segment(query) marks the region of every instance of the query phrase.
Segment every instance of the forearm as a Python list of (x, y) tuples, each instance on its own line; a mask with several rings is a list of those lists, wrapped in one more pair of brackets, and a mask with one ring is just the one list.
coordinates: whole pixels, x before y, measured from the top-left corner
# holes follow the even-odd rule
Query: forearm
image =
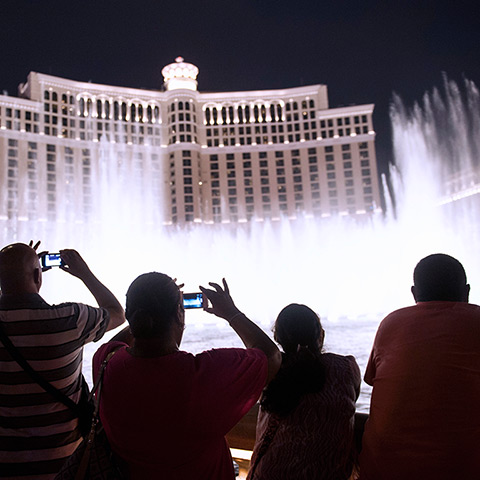
[(110, 320), (107, 331), (114, 329), (123, 324), (125, 320), (125, 316), (123, 308), (114, 295), (106, 286), (97, 279), (93, 273), (90, 270), (82, 276), (81, 279), (87, 288), (92, 294), (100, 307), (105, 308), (110, 313)]
[(274, 378), (280, 367), (282, 359), (281, 354), (276, 344), (268, 337), (263, 330), (250, 320), (241, 312), (239, 311), (226, 320), (241, 339), (247, 348), (257, 348), (261, 350), (266, 354), (268, 362), (268, 368), (267, 383)]

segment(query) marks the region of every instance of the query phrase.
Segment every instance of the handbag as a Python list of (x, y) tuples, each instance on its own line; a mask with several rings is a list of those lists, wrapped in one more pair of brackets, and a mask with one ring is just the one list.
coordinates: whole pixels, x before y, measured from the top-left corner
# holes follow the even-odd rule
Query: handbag
[(52, 385), (47, 381), (36, 371), (32, 368), (19, 351), (13, 344), (4, 330), (2, 322), (0, 322), (0, 339), (12, 358), (22, 367), (27, 374), (47, 392), (51, 394), (57, 401), (64, 404), (68, 408), (73, 411), (79, 420), (79, 429), (82, 436), (84, 437), (88, 434), (92, 420), (94, 409), (93, 399), (89, 394), (88, 384), (82, 374), (82, 390), (80, 402), (77, 404), (66, 395)]
[(83, 440), (74, 452), (67, 460), (59, 472), (53, 480), (126, 480), (127, 477), (121, 466), (121, 461), (116, 457), (111, 448), (107, 437), (100, 420), (99, 413), (100, 398), (104, 372), (107, 364), (116, 351), (109, 353), (101, 365), (97, 380), (91, 392), (92, 397), (95, 392), (97, 392), (94, 411), (90, 431), (87, 438)]

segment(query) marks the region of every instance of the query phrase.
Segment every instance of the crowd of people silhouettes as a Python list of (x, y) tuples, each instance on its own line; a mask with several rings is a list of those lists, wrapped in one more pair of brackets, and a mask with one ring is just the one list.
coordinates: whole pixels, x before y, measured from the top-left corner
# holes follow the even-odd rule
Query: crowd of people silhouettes
[[(42, 283), (42, 258), (47, 252), (37, 253), (38, 245), (15, 243), (0, 250), (0, 479), (52, 480), (85, 437), (81, 412), (76, 408), (89, 392), (82, 374), (83, 346), (128, 321), (128, 325), (98, 349), (93, 358), (94, 382), (103, 361), (109, 359), (104, 372), (99, 414), (110, 444), (126, 479), (231, 480), (235, 475), (226, 435), (258, 401), (259, 407), (256, 437), (248, 480), (300, 479), (363, 480), (445, 480), (477, 478), (480, 449), (480, 421), (475, 402), (480, 396), (480, 307), (467, 302), (470, 290), (462, 264), (448, 254), (433, 254), (421, 260), (415, 268), (412, 292), (416, 304), (393, 312), (380, 322), (364, 377), (373, 388), (369, 416), (364, 429), (355, 425), (355, 404), (360, 391), (361, 373), (354, 358), (323, 351), (325, 333), (318, 315), (306, 305), (290, 304), (281, 310), (274, 324), (274, 341), (235, 305), (226, 281), (199, 288), (208, 301), (203, 309), (225, 320), (244, 343), (245, 348), (218, 348), (194, 355), (180, 349), (185, 323), (182, 291), (176, 280), (160, 272), (145, 273), (134, 280), (127, 291), (125, 311), (112, 292), (98, 280), (76, 250), (60, 250), (62, 270), (80, 279), (95, 298), (98, 308), (72, 302), (49, 306), (39, 294)], [(48, 383), (70, 401), (63, 401), (44, 385)]]

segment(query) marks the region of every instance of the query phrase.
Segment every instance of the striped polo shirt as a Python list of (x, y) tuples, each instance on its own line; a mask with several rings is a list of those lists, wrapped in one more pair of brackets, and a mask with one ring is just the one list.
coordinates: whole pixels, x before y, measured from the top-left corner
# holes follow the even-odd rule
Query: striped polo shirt
[[(0, 479), (47, 480), (53, 479), (65, 460), (75, 449), (82, 439), (78, 431), (78, 421), (73, 412), (42, 389), (11, 357), (0, 341)], [(5, 332), (27, 361), (46, 380), (77, 403), (81, 397), (83, 347), (87, 342), (99, 340), (105, 332), (110, 319), (107, 310), (76, 303), (68, 303), (50, 306), (37, 294), (5, 295), (0, 297), (0, 318)]]

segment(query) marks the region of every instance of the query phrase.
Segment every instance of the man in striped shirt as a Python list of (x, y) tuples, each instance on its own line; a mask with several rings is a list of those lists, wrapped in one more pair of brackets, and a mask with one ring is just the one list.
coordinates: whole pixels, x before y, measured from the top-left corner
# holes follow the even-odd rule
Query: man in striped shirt
[[(60, 251), (63, 264), (61, 269), (80, 279), (94, 296), (100, 308), (96, 308), (78, 303), (66, 303), (52, 306), (46, 303), (39, 294), (42, 281), (42, 271), (36, 251), (26, 244), (15, 243), (0, 250), (0, 319), (4, 331), (26, 360), (42, 377), (78, 404), (81, 395), (83, 347), (87, 342), (99, 340), (105, 332), (124, 323), (124, 310), (111, 292), (96, 278), (80, 255), (74, 250), (64, 250)], [(78, 420), (73, 412), (42, 389), (13, 359), (0, 340), (0, 479), (49, 480), (53, 478), (65, 460), (75, 449), (81, 441), (78, 425)]]

